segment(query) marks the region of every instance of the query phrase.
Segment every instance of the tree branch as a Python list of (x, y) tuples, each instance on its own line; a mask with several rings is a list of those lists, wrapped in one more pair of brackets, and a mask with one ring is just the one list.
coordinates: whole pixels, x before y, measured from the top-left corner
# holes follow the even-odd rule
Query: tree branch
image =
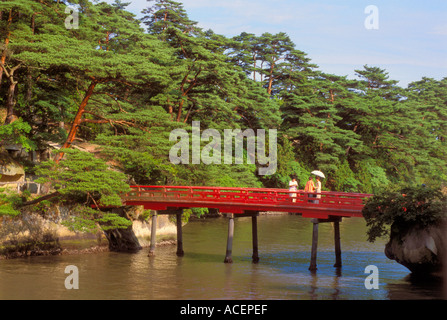
[(42, 201), (51, 199), (60, 195), (60, 194), (57, 190), (56, 192), (40, 197), (36, 199), (32, 200), (26, 202), (21, 205), (22, 207), (25, 206), (36, 204)]

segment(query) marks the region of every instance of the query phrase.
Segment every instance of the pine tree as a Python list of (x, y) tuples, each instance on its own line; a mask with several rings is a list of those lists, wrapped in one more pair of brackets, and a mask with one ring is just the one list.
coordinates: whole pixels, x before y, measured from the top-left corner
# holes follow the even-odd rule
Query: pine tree
[(15, 50), (13, 44), (17, 42), (24, 44), (23, 37), (30, 37), (33, 33), (35, 29), (34, 22), (38, 9), (38, 5), (35, 1), (27, 0), (19, 0), (17, 1), (0, 3), (0, 12), (2, 12), (2, 17), (0, 27), (2, 38), (2, 47), (0, 61), (0, 87), (4, 85), (2, 82), (5, 78), (7, 87), (6, 92), (6, 98), (4, 102), (4, 107), (6, 110), (6, 115), (5, 124), (10, 124), (16, 117), (16, 101), (18, 78), (17, 73), (19, 69), (25, 67), (22, 61), (12, 58), (12, 52)]
[[(85, 24), (82, 29), (82, 35), (73, 30), (71, 36), (47, 33), (36, 35), (28, 51), (19, 53), (16, 57), (25, 61), (33, 66), (38, 63), (40, 67), (46, 69), (50, 73), (55, 71), (63, 82), (71, 81), (85, 87), (83, 97), (80, 101), (67, 138), (62, 148), (69, 148), (74, 139), (81, 124), (86, 123), (111, 123), (123, 125), (133, 125), (135, 123), (108, 119), (103, 107), (104, 100), (87, 107), (93, 95), (100, 94), (107, 96), (108, 101), (117, 101), (122, 94), (133, 88), (137, 87), (141, 90), (158, 86), (162, 86), (168, 82), (164, 74), (159, 53), (166, 56), (161, 46), (153, 43), (155, 39), (145, 36), (135, 20), (130, 19), (128, 14), (112, 6), (102, 3), (96, 6), (92, 6), (86, 3), (85, 16), (81, 15), (81, 19)], [(95, 118), (86, 118), (84, 114), (89, 114)], [(150, 50), (155, 48), (160, 51), (156, 53)], [(62, 153), (57, 156), (56, 160), (60, 160)], [(60, 70), (65, 70), (66, 74), (61, 74)], [(108, 85), (114, 83), (113, 87)]]
[(360, 153), (363, 149), (363, 145), (358, 135), (351, 130), (340, 125), (344, 120), (341, 112), (345, 103), (345, 98), (351, 96), (345, 78), (314, 72), (313, 76), (298, 85), (290, 86), (291, 90), (284, 90), (282, 94), (284, 103), (281, 109), (284, 115), (284, 128), (286, 133), (295, 143), (300, 158), (313, 167), (330, 172), (337, 170), (340, 161), (346, 157), (346, 150), (353, 148)]
[(231, 50), (226, 54), (230, 56), (230, 61), (235, 64), (241, 67), (252, 80), (256, 82), (259, 76), (260, 66), (260, 61), (262, 50), (262, 44), (259, 38), (254, 35), (254, 34), (243, 32), (241, 34), (232, 38)]
[(439, 81), (425, 77), (418, 81), (412, 82), (405, 91), (406, 99), (401, 103), (402, 109), (402, 117), (401, 124), (403, 128), (405, 136), (405, 141), (403, 145), (410, 149), (407, 153), (411, 155), (409, 158), (413, 160), (411, 164), (417, 174), (412, 174), (421, 177), (422, 182), (429, 184), (433, 181), (443, 181), (447, 176), (444, 163), (447, 158), (447, 153), (445, 136), (447, 132), (445, 124), (446, 118), (445, 106), (447, 106), (447, 100), (446, 79)]
[(43, 177), (38, 180), (39, 183), (49, 183), (51, 187), (56, 190), (55, 195), (52, 200), (74, 206), (71, 219), (66, 223), (76, 230), (83, 231), (89, 231), (96, 230), (95, 226), (99, 223), (108, 222), (108, 228), (126, 228), (132, 223), (127, 219), (112, 213), (100, 211), (100, 207), (115, 206), (122, 206), (121, 193), (130, 191), (129, 185), (125, 182), (126, 176), (120, 172), (110, 169), (108, 165), (102, 160), (97, 158), (91, 153), (79, 151), (75, 149), (68, 149), (64, 151), (67, 157), (58, 163), (51, 160), (40, 164), (36, 172)]
[(189, 19), (185, 10), (180, 2), (169, 0), (146, 0), (149, 2), (155, 2), (153, 6), (146, 8), (141, 12), (146, 15), (140, 20), (148, 27), (148, 31), (154, 34), (161, 36), (162, 39), (166, 39), (164, 32), (171, 27), (179, 30), (183, 33), (190, 33), (200, 29), (196, 28), (197, 23)]

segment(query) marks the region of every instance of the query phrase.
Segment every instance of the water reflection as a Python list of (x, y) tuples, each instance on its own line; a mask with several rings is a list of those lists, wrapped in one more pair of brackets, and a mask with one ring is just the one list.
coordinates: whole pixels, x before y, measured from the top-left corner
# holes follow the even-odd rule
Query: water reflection
[(395, 283), (391, 283), (387, 285), (387, 289), (389, 293), (388, 298), (392, 300), (415, 300), (436, 299), (438, 300), (446, 298), (443, 295), (443, 283), (441, 278), (435, 277), (416, 277), (410, 274), (403, 278), (401, 282)]
[[(340, 298), (339, 279), (341, 275), (340, 271), (341, 268), (335, 268), (336, 270), (335, 274), (332, 278), (324, 279), (324, 281), (318, 276), (317, 271), (310, 271), (311, 275), (311, 281), (309, 295), (310, 300), (337, 300)], [(328, 296), (326, 297), (324, 294), (324, 288), (328, 287), (327, 292)], [(323, 286), (322, 283), (326, 282)], [(322, 295), (323, 290), (323, 297)]]
[[(353, 300), (424, 299), (440, 299), (442, 295), (442, 282), (435, 279), (413, 279), (407, 269), (386, 258), (383, 252), (384, 243), (369, 244), (365, 239), (365, 225), (362, 219), (348, 219), (341, 223), (342, 268), (333, 268), (335, 260), (332, 230), (330, 224), (320, 226), (317, 262), (318, 271), (312, 272), (308, 270), (310, 261), (311, 227), (309, 220), (294, 216), (280, 216), (268, 217), (260, 216), (258, 222), (260, 263), (256, 264), (251, 263), (251, 219), (236, 219), (233, 252), (233, 264), (223, 264), (225, 254), (227, 225), (226, 219), (190, 223), (183, 229), (185, 257), (177, 258), (175, 246), (157, 247), (154, 257), (147, 257), (147, 248), (136, 254), (105, 253), (71, 256), (39, 257), (14, 260), (3, 260), (0, 264), (0, 299), (160, 299), (164, 300), (213, 299)], [(369, 265), (376, 265), (380, 271), (379, 290), (366, 290), (364, 283), (366, 276), (365, 267)], [(79, 270), (79, 290), (67, 290), (64, 286), (66, 265), (76, 265)]]

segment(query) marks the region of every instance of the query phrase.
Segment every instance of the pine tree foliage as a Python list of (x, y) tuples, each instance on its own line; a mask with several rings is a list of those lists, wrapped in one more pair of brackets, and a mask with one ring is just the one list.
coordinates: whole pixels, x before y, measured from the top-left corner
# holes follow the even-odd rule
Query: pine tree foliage
[[(0, 144), (3, 149), (11, 144), (18, 144), (29, 150), (45, 150), (50, 142), (60, 143), (65, 148), (55, 156), (57, 171), (45, 171), (45, 175), (63, 192), (74, 192), (83, 205), (89, 194), (90, 200), (117, 201), (116, 192), (108, 191), (102, 183), (96, 185), (85, 176), (90, 172), (62, 166), (73, 154), (66, 153), (78, 139), (97, 144), (104, 159), (116, 165), (129, 179), (128, 183), (210, 185), (284, 188), (293, 174), (303, 181), (310, 170), (319, 169), (326, 172), (324, 188), (328, 190), (366, 192), (377, 192), (382, 186), (400, 184), (443, 183), (447, 177), (447, 124), (447, 79), (437, 80), (425, 77), (401, 88), (385, 69), (367, 64), (355, 71), (357, 78), (324, 73), (284, 32), (255, 34), (245, 32), (230, 38), (199, 28), (197, 22), (191, 20), (180, 2), (168, 0), (150, 0), (141, 21), (125, 9), (129, 3), (118, 0), (111, 4), (86, 0), (1, 0), (0, 6)], [(175, 165), (169, 161), (169, 151), (175, 142), (169, 140), (170, 131), (184, 128), (190, 135), (192, 121), (200, 121), (202, 131), (209, 128), (215, 129), (223, 136), (225, 129), (278, 129), (278, 169), (272, 176), (258, 176), (259, 164), (187, 164)], [(66, 28), (67, 6), (75, 8), (79, 19), (79, 28)], [(63, 167), (71, 174), (71, 186), (59, 184), (54, 174), (64, 175)], [(99, 164), (106, 174), (94, 179), (107, 179), (117, 174)], [(79, 194), (69, 188), (86, 189)], [(121, 188), (112, 182), (113, 190)]]
[(71, 218), (64, 222), (69, 226), (75, 230), (87, 232), (97, 231), (96, 224), (100, 223), (104, 230), (104, 225), (108, 228), (127, 228), (132, 222), (116, 214), (107, 212), (101, 212), (100, 207), (117, 206), (122, 206), (121, 195), (131, 190), (126, 182), (127, 178), (122, 172), (113, 169), (108, 166), (104, 160), (97, 158), (92, 153), (71, 149), (65, 151), (65, 157), (61, 162), (57, 163), (52, 160), (41, 163), (38, 167), (36, 173), (42, 177), (36, 181), (43, 184), (49, 184), (57, 196), (57, 201), (68, 205), (75, 206)]
[(122, 204), (120, 194), (130, 190), (129, 186), (126, 182), (126, 176), (122, 173), (118, 171), (110, 169), (103, 159), (96, 158), (93, 154), (75, 149), (68, 149), (64, 151), (68, 156), (58, 163), (51, 160), (41, 163), (38, 168), (37, 174), (43, 177), (37, 181), (44, 184), (49, 182), (52, 188), (56, 190), (61, 195), (63, 199), (67, 201), (75, 199), (83, 201), (88, 205), (96, 207), (99, 203), (103, 206), (118, 206)]

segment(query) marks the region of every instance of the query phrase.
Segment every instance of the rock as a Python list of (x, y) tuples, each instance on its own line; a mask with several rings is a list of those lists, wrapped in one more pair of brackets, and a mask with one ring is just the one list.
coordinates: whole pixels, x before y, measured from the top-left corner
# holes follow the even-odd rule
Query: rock
[[(109, 250), (117, 252), (136, 252), (142, 249), (138, 239), (135, 234), (131, 225), (125, 229), (117, 229), (105, 230), (104, 233), (108, 241), (109, 245)], [(109, 211), (119, 214), (122, 217), (127, 217), (126, 210), (123, 207), (119, 208), (114, 208)]]
[(136, 252), (142, 249), (142, 247), (139, 242), (137, 238), (133, 232), (132, 227), (128, 227), (127, 229), (119, 229), (109, 230), (105, 231), (106, 237), (109, 243), (109, 250), (117, 252)]
[(22, 166), (20, 165), (16, 162), (10, 157), (6, 154), (1, 154), (0, 157), (0, 182), (14, 182), (23, 179), (25, 172)]
[[(447, 232), (446, 223), (423, 228), (419, 226), (408, 227), (406, 230), (402, 230), (391, 232), (390, 239), (385, 248), (385, 254), (388, 258), (396, 261), (409, 269), (412, 273), (425, 275), (432, 274), (440, 274), (445, 263), (447, 248)], [(392, 225), (391, 230), (396, 230)]]

